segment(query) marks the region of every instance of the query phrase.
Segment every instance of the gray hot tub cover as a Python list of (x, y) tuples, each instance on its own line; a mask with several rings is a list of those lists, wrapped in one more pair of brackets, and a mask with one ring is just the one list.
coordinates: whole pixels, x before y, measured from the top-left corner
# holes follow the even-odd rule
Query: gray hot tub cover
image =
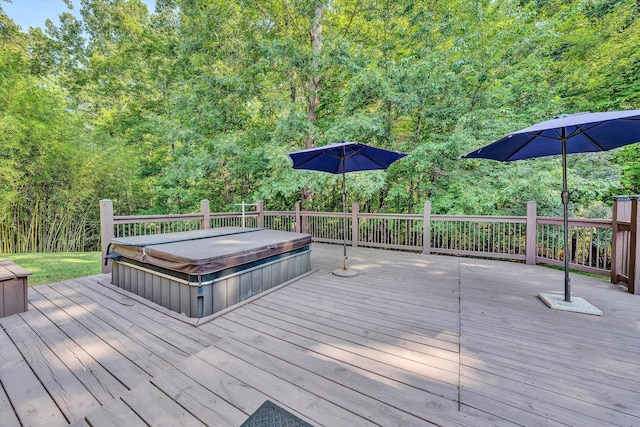
[(111, 240), (111, 252), (121, 257), (179, 272), (194, 275), (208, 274), (302, 248), (311, 244), (311, 236), (306, 234), (255, 228), (224, 227), (218, 228), (182, 232), (118, 238)]

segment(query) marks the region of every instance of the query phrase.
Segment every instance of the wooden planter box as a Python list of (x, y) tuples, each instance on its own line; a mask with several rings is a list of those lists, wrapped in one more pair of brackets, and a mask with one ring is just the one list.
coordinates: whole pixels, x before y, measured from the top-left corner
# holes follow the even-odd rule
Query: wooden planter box
[(28, 281), (27, 276), (31, 275), (32, 273), (15, 264), (12, 260), (0, 260), (0, 318), (19, 313), (28, 311)]

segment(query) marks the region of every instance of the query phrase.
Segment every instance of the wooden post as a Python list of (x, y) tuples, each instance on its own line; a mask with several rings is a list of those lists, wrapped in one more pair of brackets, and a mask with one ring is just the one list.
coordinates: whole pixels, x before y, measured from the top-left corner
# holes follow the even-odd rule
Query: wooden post
[(611, 283), (617, 284), (620, 281), (618, 277), (622, 272), (624, 252), (623, 246), (624, 242), (619, 223), (622, 222), (629, 221), (631, 217), (631, 199), (627, 196), (613, 196), (613, 212), (611, 216)]
[(263, 201), (257, 201), (256, 204), (256, 210), (258, 214), (257, 223), (257, 227), (259, 228), (263, 228), (264, 226), (264, 218)]
[(431, 201), (425, 201), (424, 205), (423, 224), (423, 255), (430, 255), (431, 251), (431, 243), (430, 239), (431, 235), (430, 231)]
[(639, 226), (640, 218), (640, 211), (638, 208), (638, 200), (640, 197), (636, 196), (631, 199), (631, 238), (629, 254), (629, 273), (627, 286), (628, 288), (628, 292), (634, 294), (640, 294), (640, 286), (635, 286), (640, 284), (640, 261), (639, 257), (640, 253), (640, 230)]
[(535, 201), (528, 201), (526, 211), (526, 244), (525, 248), (526, 260), (526, 264), (531, 265), (536, 265), (537, 247), (537, 207)]
[(102, 266), (102, 273), (111, 273), (111, 263), (108, 261), (105, 266), (104, 260), (107, 254), (107, 249), (109, 244), (114, 237), (114, 223), (113, 204), (111, 200), (105, 199), (100, 200), (100, 222), (101, 236)]
[(623, 233), (620, 229), (619, 222), (631, 222), (631, 198), (628, 196), (614, 196), (612, 219), (612, 243), (611, 266), (611, 274), (610, 279), (612, 283), (616, 284), (620, 281), (619, 276), (624, 273), (623, 266), (625, 263), (624, 257), (625, 255)]
[(359, 240), (359, 217), (358, 219), (359, 211), (359, 205), (357, 202), (353, 202), (352, 205), (352, 246), (357, 248)]
[(201, 225), (201, 229), (209, 229), (211, 221), (210, 220), (210, 202), (205, 199), (200, 201), (200, 210), (203, 217), (202, 220)]
[(296, 232), (301, 233), (303, 232), (302, 227), (301, 205), (302, 201), (297, 201), (295, 205), (295, 210), (296, 228)]

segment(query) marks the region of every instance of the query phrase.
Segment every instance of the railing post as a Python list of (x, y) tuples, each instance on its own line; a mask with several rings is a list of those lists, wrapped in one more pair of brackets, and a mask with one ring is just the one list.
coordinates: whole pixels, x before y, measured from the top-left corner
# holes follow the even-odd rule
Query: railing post
[(612, 283), (616, 284), (620, 281), (618, 277), (624, 273), (624, 264), (628, 265), (628, 260), (624, 260), (626, 252), (624, 247), (625, 243), (623, 237), (623, 231), (620, 231), (619, 222), (631, 222), (631, 199), (627, 196), (614, 196), (612, 219), (612, 242), (611, 265), (611, 275), (610, 279)]
[(295, 205), (295, 210), (296, 228), (296, 232), (301, 233), (303, 232), (302, 227), (301, 205), (301, 201), (297, 201)]
[(200, 201), (200, 210), (203, 217), (202, 220), (201, 225), (201, 229), (209, 229), (210, 227), (210, 202), (205, 199)]
[(357, 248), (359, 240), (359, 205), (357, 202), (353, 202), (352, 205), (352, 246)]
[(628, 292), (634, 294), (640, 294), (640, 286), (636, 286), (636, 284), (640, 284), (640, 261), (639, 257), (640, 253), (640, 231), (639, 227), (640, 219), (640, 211), (638, 208), (638, 200), (640, 197), (634, 197), (631, 201), (631, 238), (629, 254), (629, 271), (627, 287), (628, 287)]
[[(629, 269), (631, 265), (631, 258), (633, 254), (631, 247), (633, 237), (631, 227), (632, 220), (631, 211), (631, 196), (613, 196), (613, 213), (611, 221), (611, 283), (619, 283), (621, 276), (626, 277), (630, 277)], [(628, 236), (621, 228), (621, 222), (630, 224)], [(629, 248), (625, 247), (627, 244)]]
[(525, 248), (526, 264), (531, 265), (536, 265), (537, 245), (537, 206), (535, 201), (528, 201), (526, 211), (526, 244)]
[(256, 210), (258, 214), (257, 221), (257, 227), (259, 228), (263, 228), (264, 226), (264, 218), (263, 201), (257, 201), (256, 204)]
[[(109, 244), (114, 237), (114, 223), (113, 204), (111, 200), (105, 199), (100, 200), (100, 219), (101, 241), (102, 260), (104, 260), (107, 254), (107, 249)], [(111, 263), (102, 261), (102, 273), (111, 273)]]
[(431, 207), (431, 202), (426, 200), (424, 204), (423, 225), (423, 254), (428, 256), (431, 252), (431, 236), (430, 229)]

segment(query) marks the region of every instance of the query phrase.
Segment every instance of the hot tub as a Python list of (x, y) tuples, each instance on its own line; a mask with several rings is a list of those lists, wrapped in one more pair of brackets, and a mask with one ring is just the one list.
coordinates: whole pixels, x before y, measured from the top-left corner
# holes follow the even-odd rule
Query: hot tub
[(311, 236), (307, 234), (252, 228), (224, 227), (220, 228), (112, 239), (108, 256), (112, 261), (112, 284), (148, 299), (164, 307), (193, 318), (205, 317), (301, 275), (310, 270), (310, 252)]

